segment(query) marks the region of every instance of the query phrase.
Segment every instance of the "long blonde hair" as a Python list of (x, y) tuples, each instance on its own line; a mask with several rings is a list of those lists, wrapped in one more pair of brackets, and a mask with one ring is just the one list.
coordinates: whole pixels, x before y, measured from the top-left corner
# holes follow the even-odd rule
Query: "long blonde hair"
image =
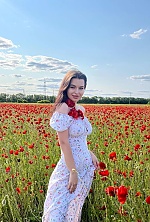
[(81, 72), (77, 70), (70, 70), (72, 71), (68, 71), (64, 77), (62, 81), (59, 89), (58, 94), (56, 98), (52, 112), (54, 112), (57, 106), (64, 102), (68, 99), (67, 92), (67, 91), (70, 86), (71, 81), (73, 78), (82, 79), (84, 80), (84, 88), (86, 88), (87, 83), (87, 79), (86, 75)]

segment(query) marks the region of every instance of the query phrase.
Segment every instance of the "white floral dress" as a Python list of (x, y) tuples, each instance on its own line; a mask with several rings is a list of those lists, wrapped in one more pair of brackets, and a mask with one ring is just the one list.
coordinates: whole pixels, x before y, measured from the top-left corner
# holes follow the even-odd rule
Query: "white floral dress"
[(92, 182), (95, 168), (92, 162), (91, 156), (87, 146), (87, 141), (86, 139), (88, 134), (92, 133), (92, 128), (90, 123), (86, 117), (82, 120), (81, 118), (75, 119), (67, 114), (63, 114), (58, 112), (55, 112), (50, 120), (50, 126), (57, 131), (60, 132), (64, 131), (68, 129), (69, 133), (69, 142), (72, 152), (78, 174), (78, 182), (76, 190), (71, 194), (67, 188), (70, 174), (65, 162), (63, 153), (61, 151), (61, 157), (56, 167), (51, 175), (48, 187), (46, 199), (44, 205), (44, 211), (42, 219), (43, 222), (79, 222), (81, 219), (81, 213), (84, 202), (89, 192)]

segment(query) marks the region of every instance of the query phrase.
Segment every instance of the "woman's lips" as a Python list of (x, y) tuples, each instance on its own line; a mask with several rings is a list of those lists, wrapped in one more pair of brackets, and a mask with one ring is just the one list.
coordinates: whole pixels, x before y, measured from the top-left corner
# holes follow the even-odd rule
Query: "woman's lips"
[(78, 99), (80, 97), (76, 96), (71, 96), (75, 99)]

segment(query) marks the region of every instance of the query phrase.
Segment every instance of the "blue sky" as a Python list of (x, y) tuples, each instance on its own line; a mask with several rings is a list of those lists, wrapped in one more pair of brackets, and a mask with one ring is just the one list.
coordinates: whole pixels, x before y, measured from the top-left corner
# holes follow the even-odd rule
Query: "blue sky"
[(148, 98), (150, 97), (150, 15), (149, 11), (150, 7), (150, 0), (58, 0), (0, 0), (0, 93), (7, 93), (11, 94), (15, 93), (36, 94), (56, 95), (61, 80), (67, 71), (74, 68), (78, 69), (87, 75), (88, 79), (88, 85), (84, 96), (91, 96), (114, 97), (118, 96), (125, 97), (130, 96)]

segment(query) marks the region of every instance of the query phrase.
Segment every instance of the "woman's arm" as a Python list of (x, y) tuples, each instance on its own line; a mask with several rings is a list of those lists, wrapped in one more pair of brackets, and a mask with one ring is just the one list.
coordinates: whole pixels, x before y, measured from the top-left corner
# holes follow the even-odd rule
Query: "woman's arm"
[[(70, 171), (70, 175), (69, 179), (68, 188), (71, 194), (74, 190), (75, 190), (77, 185), (78, 179), (78, 177), (74, 160), (72, 153), (72, 151), (69, 143), (68, 134), (68, 129), (62, 132), (56, 132), (58, 133), (58, 137), (61, 149), (64, 155), (65, 162), (68, 169)], [(56, 109), (56, 111), (61, 113), (68, 114), (69, 109), (66, 103), (64, 103)]]
[(64, 155), (65, 160), (67, 167), (70, 172), (73, 170), (71, 169), (76, 169), (76, 168), (74, 160), (70, 146), (68, 139), (68, 130), (66, 130), (62, 132), (58, 132), (58, 136), (61, 149)]
[(70, 172), (69, 182), (68, 184), (68, 188), (70, 192), (71, 193), (75, 191), (77, 185), (78, 179), (78, 175), (77, 173), (75, 164), (74, 159), (72, 153), (72, 151), (69, 144), (68, 137), (68, 130), (66, 130), (62, 132), (58, 132), (58, 136), (61, 149), (64, 155), (65, 161), (67, 167)]

